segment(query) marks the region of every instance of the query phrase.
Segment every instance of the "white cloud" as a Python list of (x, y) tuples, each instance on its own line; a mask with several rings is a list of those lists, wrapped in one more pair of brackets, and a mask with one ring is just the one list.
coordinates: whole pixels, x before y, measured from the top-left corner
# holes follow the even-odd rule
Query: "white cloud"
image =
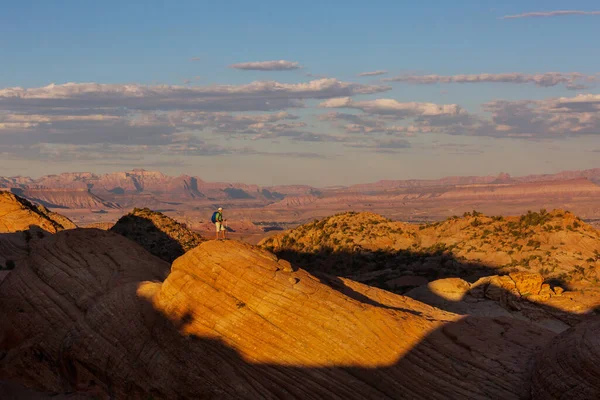
[(283, 60), (276, 61), (269, 61), (251, 62), (239, 63), (230, 65), (230, 68), (245, 70), (270, 71), (277, 71), (294, 70), (302, 68), (298, 62), (295, 62)]
[(534, 138), (554, 138), (585, 135), (600, 135), (600, 95), (581, 95), (570, 98), (558, 98), (534, 101), (493, 101), (484, 105), (484, 110), (492, 114), (491, 121), (484, 126), (485, 130), (478, 128), (479, 134), (488, 134), (492, 136), (504, 136)]
[(578, 15), (600, 15), (600, 11), (591, 11), (569, 10), (558, 10), (560, 11), (538, 12), (532, 12), (513, 15), (508, 15), (501, 18), (504, 19), (508, 19), (531, 18), (540, 18), (561, 16)]
[(369, 114), (392, 115), (398, 118), (404, 118), (422, 116), (457, 115), (464, 112), (458, 105), (454, 104), (440, 105), (432, 103), (412, 102), (399, 102), (393, 99), (381, 99), (365, 101), (355, 101), (348, 97), (330, 99), (323, 102), (318, 106), (326, 108), (350, 108), (359, 109)]
[(576, 72), (569, 73), (551, 72), (532, 74), (518, 73), (507, 73), (493, 74), (487, 73), (479, 74), (446, 76), (436, 75), (403, 75), (391, 78), (384, 79), (384, 81), (391, 82), (401, 82), (411, 84), (438, 84), (461, 83), (501, 83), (524, 84), (534, 84), (540, 87), (551, 87), (559, 85), (565, 85), (568, 89), (575, 90), (586, 89), (585, 83), (590, 83), (596, 81), (597, 77), (593, 76), (589, 76)]
[(357, 75), (361, 77), (370, 76), (377, 76), (386, 74), (389, 72), (386, 70), (376, 70), (378, 71), (364, 72), (360, 73)]
[[(338, 123), (338, 127), (345, 129), (347, 133), (371, 134), (380, 133), (391, 135), (409, 136), (418, 133), (435, 133), (455, 135), (488, 136), (501, 138), (505, 137), (536, 140), (550, 138), (561, 138), (588, 135), (600, 135), (600, 94), (582, 94), (574, 97), (565, 97), (540, 100), (507, 101), (499, 100), (486, 103), (481, 107), (486, 114), (472, 114), (455, 104), (440, 105), (431, 103), (402, 103), (392, 99), (381, 99), (365, 101), (356, 101), (350, 98), (334, 98), (322, 102), (320, 106), (326, 108), (346, 108), (362, 110), (366, 115), (331, 113), (323, 115), (320, 119)], [(402, 120), (403, 124), (390, 126), (389, 121)]]
[(25, 89), (20, 87), (0, 89), (0, 109), (18, 112), (31, 112), (36, 113), (61, 110), (103, 109), (112, 112), (118, 109), (141, 110), (187, 110), (210, 111), (253, 111), (280, 110), (285, 108), (302, 106), (301, 100), (312, 99), (321, 99), (362, 94), (370, 94), (391, 90), (389, 86), (370, 85), (344, 82), (332, 78), (315, 80), (309, 82), (291, 84), (272, 81), (258, 81), (242, 85), (182, 86), (156, 85), (78, 83), (54, 84), (43, 87)]

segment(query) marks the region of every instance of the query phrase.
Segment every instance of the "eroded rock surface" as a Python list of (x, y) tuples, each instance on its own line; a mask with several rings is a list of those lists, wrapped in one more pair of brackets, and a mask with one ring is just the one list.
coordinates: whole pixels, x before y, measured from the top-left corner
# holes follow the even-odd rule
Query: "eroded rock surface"
[(568, 399), (579, 400), (600, 398), (600, 337), (600, 316), (584, 322), (556, 337), (537, 357), (533, 377), (532, 399)]
[(449, 278), (437, 280), (406, 292), (407, 296), (445, 310), (466, 315), (494, 317), (509, 316), (533, 322), (559, 333), (587, 319), (600, 304), (600, 297), (587, 294), (587, 299), (583, 300), (578, 292), (565, 291), (559, 286), (552, 287), (544, 282), (543, 278), (540, 274), (524, 272), (516, 272), (501, 276), (495, 275), (482, 278), (472, 284), (457, 278)]
[[(93, 309), (107, 307), (107, 297), (121, 304), (106, 328), (117, 325), (126, 325), (131, 317), (127, 308), (123, 307), (119, 299), (128, 289), (134, 292), (141, 281), (164, 279), (168, 272), (169, 264), (151, 255), (138, 245), (116, 234), (92, 229), (65, 230), (35, 242), (27, 259), (6, 277), (0, 286), (0, 379), (14, 380), (40, 391), (57, 392), (74, 390), (65, 379), (65, 372), (70, 368), (63, 356), (69, 342), (74, 339), (72, 335), (75, 326), (85, 320)], [(133, 329), (130, 335), (137, 335)], [(101, 366), (89, 366), (96, 369)]]
[(529, 396), (533, 357), (555, 336), (552, 332), (512, 318), (463, 318), (404, 297), (341, 278), (313, 276), (257, 248), (237, 242), (207, 241), (175, 261), (165, 282), (159, 282), (169, 266), (118, 235), (96, 230), (73, 230), (43, 239), (33, 249), (26, 268), (17, 269), (0, 287), (0, 379), (8, 379), (43, 391), (84, 393), (104, 398), (341, 398), (347, 399), (382, 398), (432, 399), (491, 398), (516, 399)]
[(71, 227), (70, 225), (64, 227), (61, 223), (60, 218), (56, 217), (56, 222), (52, 217), (53, 213), (42, 207), (38, 208), (25, 199), (6, 191), (0, 191), (0, 233), (13, 232), (28, 230), (32, 226), (36, 226), (45, 231), (52, 233)]
[(24, 199), (10, 192), (0, 190), (0, 281), (4, 278), (8, 273), (21, 263), (21, 260), (29, 254), (31, 244), (47, 235), (66, 229), (72, 229), (77, 227), (69, 219), (59, 214), (50, 211), (42, 206), (36, 206)]

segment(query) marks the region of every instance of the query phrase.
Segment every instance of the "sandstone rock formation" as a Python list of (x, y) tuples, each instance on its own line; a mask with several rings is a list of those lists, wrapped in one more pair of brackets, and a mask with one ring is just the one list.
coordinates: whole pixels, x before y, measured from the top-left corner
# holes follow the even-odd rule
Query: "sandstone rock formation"
[(0, 281), (4, 278), (10, 270), (14, 269), (28, 253), (31, 244), (47, 235), (66, 229), (72, 229), (76, 227), (69, 219), (59, 214), (50, 211), (42, 206), (35, 206), (28, 201), (10, 192), (0, 191)]
[(102, 398), (342, 398), (347, 399), (380, 398), (433, 399), (492, 398), (517, 399), (530, 397), (534, 356), (552, 340), (554, 333), (512, 318), (462, 318), (404, 297), (344, 279), (324, 277), (318, 279), (267, 252), (238, 242), (207, 241), (175, 261), (165, 282), (159, 282), (169, 265), (146, 253), (139, 246), (107, 231), (78, 229), (45, 238), (34, 246), (26, 268), (18, 268), (0, 286), (0, 380), (9, 380), (44, 391), (84, 393)]
[(544, 280), (557, 279), (579, 288), (598, 286), (600, 275), (600, 232), (585, 223), (571, 213), (560, 210), (549, 212), (543, 211), (536, 213), (531, 212), (518, 217), (491, 217), (475, 212), (432, 224), (416, 225), (393, 221), (373, 213), (344, 213), (325, 218), (273, 236), (262, 241), (260, 245), (305, 268), (346, 277), (390, 290), (403, 291), (407, 289), (396, 283), (398, 278), (408, 276), (421, 276), (433, 280), (443, 277), (459, 277), (473, 281), (482, 276), (505, 274), (517, 271), (541, 273)]
[[(107, 307), (111, 300), (123, 306), (120, 298), (129, 287), (134, 292), (141, 281), (164, 279), (170, 269), (167, 263), (151, 255), (138, 245), (117, 234), (91, 229), (76, 229), (63, 231), (35, 242), (26, 261), (8, 275), (0, 285), (0, 380), (9, 380), (43, 392), (71, 392), (77, 389), (65, 383), (66, 374), (71, 367), (62, 355), (75, 338), (70, 336), (78, 322), (84, 323), (99, 308)], [(124, 324), (131, 320), (130, 310), (123, 307), (114, 315), (111, 324)], [(132, 329), (130, 334), (136, 336), (136, 331)], [(104, 339), (97, 337), (100, 343)], [(93, 369), (100, 366), (88, 366)]]
[(455, 278), (448, 278), (434, 281), (406, 292), (405, 295), (414, 299), (436, 307), (460, 314), (486, 317), (510, 316), (529, 321), (557, 332), (561, 332), (586, 320), (600, 305), (600, 296), (588, 293), (586, 301), (582, 299), (578, 292), (565, 291), (559, 286), (552, 287), (544, 282), (543, 278), (539, 273), (515, 272), (504, 276), (497, 275), (484, 277), (471, 284), (461, 279)]
[[(230, 209), (238, 208), (238, 217), (258, 222), (296, 223), (349, 210), (363, 211), (374, 210), (396, 220), (419, 222), (440, 220), (453, 214), (475, 209), (491, 214), (504, 215), (519, 214), (543, 205), (547, 208), (568, 208), (584, 219), (600, 218), (600, 169), (580, 171), (568, 171), (559, 174), (518, 177), (511, 177), (507, 175), (454, 177), (431, 180), (382, 181), (370, 184), (345, 187), (337, 186), (318, 189), (301, 185), (285, 185), (266, 187), (251, 184), (214, 182), (212, 176), (198, 177), (185, 175), (169, 176), (156, 171), (136, 170), (100, 175), (88, 173), (66, 173), (33, 179), (26, 177), (0, 177), (0, 189), (21, 190), (24, 196), (49, 206), (66, 207), (76, 210), (123, 208), (146, 207), (165, 212), (169, 210), (182, 211), (198, 210), (198, 214), (203, 215), (218, 203), (226, 203)], [(87, 219), (77, 219), (78, 224), (94, 220), (90, 210)]]
[[(36, 226), (43, 230), (51, 233), (55, 233), (60, 230), (70, 228), (74, 225), (64, 217), (59, 218), (53, 213), (42, 207), (38, 208), (26, 200), (14, 194), (4, 191), (0, 191), (0, 233), (22, 231), (27, 230), (32, 226)], [(64, 222), (66, 226), (62, 225)]]
[(77, 228), (77, 225), (73, 223), (70, 219), (58, 213), (52, 211), (42, 205), (39, 205), (35, 208), (42, 214), (53, 221), (58, 224), (64, 229), (73, 229)]
[(138, 243), (151, 253), (161, 258), (166, 261), (171, 262), (199, 244), (204, 240), (200, 235), (190, 230), (186, 227), (161, 213), (153, 211), (147, 208), (141, 209), (136, 208), (130, 213), (122, 217), (115, 225), (110, 228), (111, 231), (122, 235)]
[(537, 355), (533, 376), (532, 398), (537, 399), (596, 399), (600, 398), (600, 371), (598, 367), (600, 363), (600, 316), (588, 320), (561, 334), (548, 344), (544, 350)]
[(118, 203), (107, 201), (86, 189), (72, 189), (56, 188), (34, 187), (19, 191), (19, 195), (37, 203), (43, 204), (48, 207), (61, 209), (65, 208), (72, 209), (91, 209), (95, 210), (102, 209), (120, 209), (121, 207)]

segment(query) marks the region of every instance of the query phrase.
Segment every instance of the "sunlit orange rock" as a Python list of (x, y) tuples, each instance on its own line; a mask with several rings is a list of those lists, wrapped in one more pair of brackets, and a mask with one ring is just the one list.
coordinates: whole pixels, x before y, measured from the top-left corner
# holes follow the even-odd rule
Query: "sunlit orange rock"
[(70, 226), (65, 227), (58, 222), (53, 220), (49, 211), (43, 207), (37, 208), (28, 201), (7, 191), (0, 191), (0, 233), (14, 232), (27, 230), (32, 226), (36, 226), (48, 232), (53, 233), (66, 228), (71, 228), (75, 226)]
[(43, 391), (83, 393), (101, 398), (340, 398), (349, 399), (380, 398), (525, 398), (530, 392), (531, 364), (536, 353), (555, 336), (552, 332), (515, 319), (462, 317), (391, 293), (338, 277), (315, 277), (255, 247), (232, 241), (207, 241), (175, 261), (165, 283), (159, 282), (169, 266), (123, 237), (99, 230), (72, 230), (42, 240), (34, 246), (26, 267), (16, 269), (0, 286), (0, 380), (9, 380)]

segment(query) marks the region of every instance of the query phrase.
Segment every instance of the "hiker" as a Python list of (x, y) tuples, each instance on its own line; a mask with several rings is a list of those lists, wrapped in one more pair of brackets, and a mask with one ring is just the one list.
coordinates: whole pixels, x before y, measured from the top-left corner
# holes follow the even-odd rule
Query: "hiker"
[(216, 240), (219, 240), (219, 232), (223, 232), (222, 237), (225, 241), (226, 238), (225, 235), (226, 229), (223, 223), (227, 221), (223, 219), (222, 211), (224, 210), (220, 207), (213, 214), (211, 218), (211, 221), (215, 224), (216, 228)]

